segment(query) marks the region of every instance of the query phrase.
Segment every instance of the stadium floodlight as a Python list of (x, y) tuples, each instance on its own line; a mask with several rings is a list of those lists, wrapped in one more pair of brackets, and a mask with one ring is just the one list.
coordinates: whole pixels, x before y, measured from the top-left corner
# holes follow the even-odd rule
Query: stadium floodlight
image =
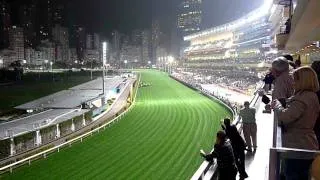
[(103, 54), (102, 58), (103, 62), (103, 65), (106, 65), (107, 63), (107, 42), (103, 42), (102, 44), (103, 46), (102, 51), (103, 49)]

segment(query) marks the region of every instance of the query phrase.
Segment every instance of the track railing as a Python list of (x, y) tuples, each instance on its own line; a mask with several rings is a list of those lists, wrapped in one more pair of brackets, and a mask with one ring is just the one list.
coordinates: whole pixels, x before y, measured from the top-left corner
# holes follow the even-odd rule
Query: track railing
[(14, 168), (22, 165), (27, 163), (31, 165), (32, 160), (36, 159), (41, 158), (41, 157), (46, 158), (48, 154), (55, 152), (59, 152), (61, 148), (69, 146), (76, 142), (82, 142), (84, 138), (91, 136), (95, 133), (99, 133), (101, 129), (102, 130), (103, 130), (122, 119), (127, 113), (131, 111), (135, 104), (136, 100), (137, 93), (140, 82), (140, 77), (139, 75), (136, 85), (135, 94), (133, 102), (130, 107), (117, 117), (116, 117), (110, 121), (90, 131), (77, 137), (67, 141), (68, 142), (63, 143), (52, 148), (48, 149), (36, 154), (7, 165), (0, 168), (0, 174), (8, 171), (12, 172)]

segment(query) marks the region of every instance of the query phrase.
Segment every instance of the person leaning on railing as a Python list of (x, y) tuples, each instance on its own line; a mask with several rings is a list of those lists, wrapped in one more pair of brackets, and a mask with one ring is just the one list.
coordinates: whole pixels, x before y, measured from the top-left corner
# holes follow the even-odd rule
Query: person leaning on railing
[[(286, 107), (283, 107), (279, 101), (274, 101), (272, 105), (274, 108), (275, 115), (277, 116), (279, 125), (281, 125), (283, 134), (282, 135), (282, 142), (284, 147), (291, 148), (311, 150), (318, 150), (318, 143), (313, 129), (319, 114), (320, 108), (318, 98), (315, 92), (319, 91), (319, 84), (316, 73), (309, 67), (302, 67), (294, 71), (293, 76), (295, 93), (286, 102)], [(308, 179), (309, 170), (312, 162), (312, 160), (291, 159), (285, 159), (285, 163), (284, 172), (287, 180), (301, 180)]]
[(248, 174), (246, 173), (245, 166), (245, 156), (246, 144), (245, 142), (238, 131), (237, 127), (236, 126), (231, 124), (231, 120), (229, 118), (225, 118), (224, 121), (224, 125), (221, 125), (223, 130), (225, 130), (225, 132), (228, 138), (230, 139), (234, 154), (235, 160), (236, 165), (240, 176), (240, 179), (238, 180), (243, 180), (246, 178), (248, 178)]
[(203, 151), (199, 154), (207, 160), (207, 161), (212, 162), (215, 157), (217, 159), (218, 171), (218, 180), (236, 180), (237, 169), (236, 167), (235, 160), (232, 147), (226, 136), (226, 133), (221, 130), (217, 132), (216, 141), (215, 145), (214, 146), (214, 151), (206, 155)]

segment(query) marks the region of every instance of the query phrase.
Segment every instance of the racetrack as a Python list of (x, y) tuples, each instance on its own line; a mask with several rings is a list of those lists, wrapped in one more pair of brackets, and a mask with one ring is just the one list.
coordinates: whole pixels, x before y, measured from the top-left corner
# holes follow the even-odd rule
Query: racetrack
[(232, 115), (224, 107), (177, 82), (171, 79), (167, 75), (156, 71), (146, 70), (142, 72), (142, 82), (152, 85), (139, 88), (136, 104), (130, 113), (118, 123), (100, 133), (88, 138), (82, 143), (73, 144), (71, 148), (66, 148), (59, 152), (48, 156), (47, 158), (34, 162), (29, 166), (27, 165), (14, 170), (12, 174), (8, 174), (0, 175), (0, 179), (96, 179), (132, 179), (136, 180), (153, 179), (189, 179), (197, 169), (202, 161), (199, 155), (199, 149), (203, 148), (206, 152), (212, 149), (215, 133), (220, 127), (219, 121), (226, 116)]

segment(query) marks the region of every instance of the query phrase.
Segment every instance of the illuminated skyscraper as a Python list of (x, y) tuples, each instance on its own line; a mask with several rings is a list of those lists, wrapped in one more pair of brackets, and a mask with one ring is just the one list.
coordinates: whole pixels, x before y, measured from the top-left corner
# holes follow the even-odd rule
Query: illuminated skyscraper
[(0, 48), (5, 48), (9, 46), (9, 31), (11, 28), (11, 21), (10, 8), (9, 4), (5, 1), (0, 1)]
[(183, 0), (183, 2), (179, 5), (178, 14), (178, 19), (177, 24), (179, 32), (180, 35), (184, 36), (200, 31), (200, 29), (202, 21), (202, 12), (201, 8), (202, 4), (202, 0)]

